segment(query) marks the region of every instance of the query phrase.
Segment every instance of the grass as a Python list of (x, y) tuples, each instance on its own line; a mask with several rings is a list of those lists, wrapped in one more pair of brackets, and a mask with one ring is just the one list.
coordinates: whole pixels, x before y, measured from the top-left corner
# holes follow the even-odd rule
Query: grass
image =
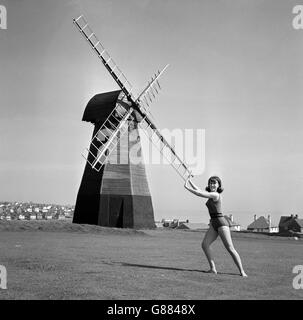
[(295, 274), (291, 273), (294, 266), (303, 264), (302, 255), (303, 239), (295, 240), (291, 238), (269, 237), (265, 235), (232, 233), (234, 244), (241, 256), (248, 278), (240, 277), (232, 259), (224, 248), (220, 238), (213, 245), (218, 274), (207, 274), (208, 264), (201, 250), (201, 242), (205, 231), (171, 230), (164, 229), (150, 230), (138, 230), (107, 228), (96, 226), (78, 225), (63, 221), (0, 221), (0, 264), (7, 268), (7, 290), (0, 290), (0, 299), (101, 299), (111, 300), (128, 299), (135, 300), (148, 299), (181, 300), (228, 299), (250, 299), (268, 300), (285, 299), (295, 300), (303, 298), (303, 289), (293, 290), (292, 283)]

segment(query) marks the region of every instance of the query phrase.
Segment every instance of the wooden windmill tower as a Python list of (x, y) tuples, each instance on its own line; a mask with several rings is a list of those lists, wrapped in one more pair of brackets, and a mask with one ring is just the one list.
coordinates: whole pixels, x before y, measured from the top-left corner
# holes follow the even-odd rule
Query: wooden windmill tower
[[(191, 173), (189, 169), (162, 135), (153, 122), (149, 108), (149, 104), (153, 101), (160, 88), (158, 80), (166, 68), (154, 75), (144, 90), (135, 98), (132, 93), (132, 86), (123, 73), (102, 45), (82, 15), (73, 21), (75, 25), (102, 62), (120, 88), (120, 90), (95, 95), (89, 102), (85, 110), (82, 120), (92, 122), (95, 126), (90, 146), (85, 157), (87, 161), (77, 197), (73, 221), (75, 223), (85, 223), (103, 226), (129, 228), (154, 228), (154, 216), (152, 202), (142, 157), (138, 128), (143, 129), (151, 141), (157, 146), (159, 141), (161, 146), (159, 150), (166, 158), (180, 176), (185, 180)], [(135, 146), (137, 151), (134, 156), (130, 151)], [(135, 162), (132, 157), (136, 156)]]

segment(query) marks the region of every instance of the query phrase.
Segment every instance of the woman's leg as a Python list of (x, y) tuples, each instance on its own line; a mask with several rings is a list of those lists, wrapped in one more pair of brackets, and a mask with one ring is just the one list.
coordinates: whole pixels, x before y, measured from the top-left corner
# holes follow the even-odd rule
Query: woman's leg
[(241, 276), (245, 277), (247, 276), (242, 266), (241, 259), (239, 255), (235, 249), (233, 245), (233, 244), (229, 227), (225, 226), (223, 226), (218, 228), (218, 232), (222, 240), (224, 245), (227, 250), (231, 255), (234, 261), (240, 272)]
[(215, 241), (218, 236), (218, 232), (214, 230), (214, 229), (210, 223), (210, 226), (203, 240), (202, 244), (202, 248), (208, 260), (210, 267), (209, 273), (210, 272), (215, 273), (217, 273), (210, 245)]

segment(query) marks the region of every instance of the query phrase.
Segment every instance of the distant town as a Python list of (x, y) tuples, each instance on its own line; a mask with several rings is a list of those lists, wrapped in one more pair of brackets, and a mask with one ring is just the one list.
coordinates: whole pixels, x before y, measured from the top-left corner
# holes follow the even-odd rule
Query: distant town
[[(0, 220), (71, 220), (73, 217), (75, 205), (44, 204), (31, 202), (18, 202), (0, 201)], [(303, 236), (303, 220), (296, 214), (292, 214), (288, 216), (281, 216), (278, 225), (272, 225), (271, 216), (267, 214), (267, 217), (254, 215), (252, 218), (252, 222), (245, 228), (235, 221), (233, 215), (229, 214), (224, 216), (229, 223), (231, 231), (241, 231), (265, 233)], [(160, 221), (155, 221), (155, 226), (159, 228), (160, 227), (176, 229), (208, 229), (209, 225), (204, 223), (192, 223), (188, 220), (172, 219), (163, 219)]]
[(0, 201), (0, 220), (49, 220), (56, 219), (61, 220), (70, 219), (73, 217), (74, 207), (73, 205), (43, 204), (30, 202), (18, 202)]
[[(278, 225), (272, 225), (271, 215), (257, 217), (256, 213), (252, 218), (252, 222), (245, 228), (235, 221), (233, 215), (231, 214), (224, 216), (228, 222), (230, 227), (231, 231), (241, 231), (263, 233), (282, 235), (287, 235), (294, 236), (303, 237), (303, 219), (299, 218), (298, 214), (292, 214), (288, 216), (281, 216), (280, 220)], [(208, 229), (209, 225), (202, 223), (192, 223), (188, 220), (183, 221), (178, 219), (163, 219), (160, 221), (156, 221), (156, 226), (177, 229)]]

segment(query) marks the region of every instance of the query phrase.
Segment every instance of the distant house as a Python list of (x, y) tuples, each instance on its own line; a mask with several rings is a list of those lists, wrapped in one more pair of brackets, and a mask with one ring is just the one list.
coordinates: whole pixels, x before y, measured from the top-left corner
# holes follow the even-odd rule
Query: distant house
[(281, 216), (279, 224), (279, 232), (281, 233), (289, 231), (298, 232), (303, 233), (303, 219), (299, 219), (298, 215), (291, 215), (289, 216)]
[(72, 217), (73, 215), (73, 211), (70, 209), (65, 209), (65, 212), (64, 213), (66, 218)]
[[(65, 217), (68, 218), (72, 218), (73, 216), (73, 212), (71, 211), (65, 211)], [(161, 223), (160, 221), (159, 223)]]
[(163, 226), (163, 222), (157, 221), (155, 221), (155, 224), (156, 228), (162, 228)]
[(18, 215), (18, 220), (25, 220), (25, 215), (21, 213), (21, 214)]
[(59, 214), (58, 216), (58, 220), (65, 220), (65, 215), (63, 214)]
[(177, 226), (177, 221), (179, 220), (175, 219), (173, 220), (171, 219), (162, 219), (163, 227), (172, 227)]
[(46, 214), (46, 219), (49, 220), (53, 219), (53, 216), (50, 214)]
[(188, 221), (190, 220), (182, 221), (178, 220), (180, 219), (162, 219), (162, 221), (161, 221), (163, 225), (163, 227), (176, 228), (180, 226), (182, 224), (190, 222)]
[(267, 220), (264, 216), (260, 216), (257, 220), (257, 216), (255, 214), (254, 216), (254, 220), (247, 228), (248, 231), (257, 232), (264, 232), (271, 233), (278, 232), (278, 227), (274, 226), (272, 226), (271, 222), (271, 218), (269, 214)]
[(37, 217), (36, 214), (32, 213), (30, 215), (30, 220), (36, 220)]
[(11, 220), (11, 215), (6, 215), (6, 220), (9, 221)]
[(224, 216), (228, 221), (230, 225), (230, 230), (233, 231), (241, 231), (241, 225), (239, 223), (235, 222), (232, 214), (228, 215), (230, 216), (224, 215)]
[(171, 228), (175, 228), (179, 226), (179, 220), (178, 219), (174, 219), (169, 223), (169, 227)]
[(42, 220), (43, 218), (43, 217), (42, 213), (37, 213), (37, 220)]

